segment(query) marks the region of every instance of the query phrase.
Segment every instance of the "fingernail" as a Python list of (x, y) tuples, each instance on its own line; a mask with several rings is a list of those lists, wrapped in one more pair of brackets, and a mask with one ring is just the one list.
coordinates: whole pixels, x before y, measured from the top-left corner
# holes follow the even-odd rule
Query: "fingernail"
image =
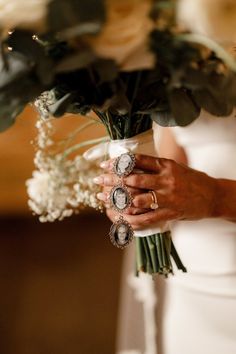
[(100, 164), (100, 167), (103, 168), (108, 168), (110, 164), (110, 163), (107, 159), (106, 161), (102, 161)]
[(98, 193), (97, 195), (97, 199), (98, 199), (105, 202), (106, 200), (107, 202), (108, 196), (106, 193)]
[(103, 183), (103, 179), (100, 175), (99, 177), (95, 177), (93, 180), (94, 183), (97, 184), (102, 184)]

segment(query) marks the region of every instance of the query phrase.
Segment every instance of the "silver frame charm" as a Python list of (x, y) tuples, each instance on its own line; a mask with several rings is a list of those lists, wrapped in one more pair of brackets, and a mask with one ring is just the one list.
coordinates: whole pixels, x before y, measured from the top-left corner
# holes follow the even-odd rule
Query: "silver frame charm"
[[(132, 241), (134, 237), (134, 232), (130, 224), (121, 216), (117, 222), (113, 223), (110, 229), (110, 231), (109, 236), (112, 244), (118, 248), (123, 249), (127, 247)], [(125, 238), (125, 243), (119, 243), (119, 236), (118, 234), (119, 230), (117, 230), (121, 227), (122, 227), (126, 229), (127, 233), (126, 232), (127, 236)], [(123, 233), (122, 236), (123, 238)]]
[[(117, 211), (117, 212), (122, 213), (129, 207), (131, 206), (133, 199), (132, 195), (131, 194), (126, 186), (122, 184), (119, 185), (115, 186), (114, 186), (111, 191), (109, 196), (111, 207)], [(118, 190), (122, 190), (123, 192), (124, 195), (125, 193), (127, 200), (127, 204), (126, 202), (124, 208), (119, 208), (117, 205), (115, 200), (116, 196), (117, 195), (115, 195)]]
[[(128, 152), (121, 155), (115, 160), (113, 168), (113, 173), (117, 175), (120, 179), (120, 183), (112, 188), (109, 198), (111, 207), (119, 213), (122, 214), (124, 211), (132, 205), (133, 197), (124, 183), (123, 177), (130, 175), (134, 169), (135, 165), (135, 156), (131, 153)], [(111, 241), (113, 245), (121, 249), (123, 249), (128, 246), (134, 237), (134, 232), (131, 225), (126, 221), (122, 215), (120, 215), (119, 220), (111, 225), (109, 236)], [(122, 194), (122, 198), (118, 196)], [(117, 192), (120, 190), (121, 194)], [(120, 230), (118, 229), (123, 228)], [(121, 208), (118, 207), (121, 206)]]
[[(119, 177), (124, 177), (130, 175), (133, 170), (135, 166), (135, 156), (131, 153), (128, 152), (121, 155), (116, 159), (114, 163), (113, 172)], [(122, 159), (123, 161), (125, 157), (127, 161), (127, 156), (129, 160), (128, 165), (123, 167), (121, 172), (120, 168), (119, 170), (119, 164), (122, 163)], [(124, 172), (123, 170), (124, 168)]]

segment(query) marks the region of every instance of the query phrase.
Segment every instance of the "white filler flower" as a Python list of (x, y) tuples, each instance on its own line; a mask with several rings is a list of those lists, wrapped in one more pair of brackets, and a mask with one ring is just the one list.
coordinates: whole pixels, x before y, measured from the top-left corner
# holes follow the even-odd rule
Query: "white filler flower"
[(236, 33), (235, 29), (236, 21), (236, 0), (179, 0), (178, 9), (178, 14), (177, 14), (179, 23), (194, 32), (206, 35), (220, 42), (225, 42), (227, 43), (236, 41)]
[(50, 0), (0, 0), (0, 27), (3, 28), (10, 29), (18, 27), (29, 29), (38, 30), (42, 29), (44, 26), (46, 15), (47, 10), (47, 6)]

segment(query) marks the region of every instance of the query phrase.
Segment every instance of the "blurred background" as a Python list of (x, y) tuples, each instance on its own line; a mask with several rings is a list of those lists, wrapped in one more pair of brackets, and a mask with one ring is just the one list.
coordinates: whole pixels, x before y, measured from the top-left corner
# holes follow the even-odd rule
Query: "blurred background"
[[(90, 210), (83, 211), (78, 215), (59, 222), (41, 224), (28, 208), (25, 184), (26, 179), (32, 177), (34, 149), (32, 142), (36, 133), (35, 125), (36, 114), (29, 106), (11, 128), (0, 135), (0, 287), (0, 354), (111, 354), (115, 352), (115, 344), (122, 257), (122, 252), (111, 245), (107, 236), (109, 231), (110, 223), (103, 214)], [(83, 118), (73, 117), (58, 120), (58, 125), (63, 131), (84, 122)], [(92, 127), (83, 138), (95, 138), (105, 134), (102, 129)]]

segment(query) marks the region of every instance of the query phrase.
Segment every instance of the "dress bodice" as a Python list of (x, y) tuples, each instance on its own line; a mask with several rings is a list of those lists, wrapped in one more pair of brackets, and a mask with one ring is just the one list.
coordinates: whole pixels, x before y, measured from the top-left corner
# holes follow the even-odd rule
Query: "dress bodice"
[[(194, 273), (221, 274), (230, 273), (236, 273), (236, 223), (221, 219), (204, 219), (197, 221), (180, 221), (173, 224), (173, 235), (176, 246), (185, 264), (190, 271)], [(214, 117), (203, 111), (198, 119), (190, 125), (186, 127), (174, 127), (172, 130), (178, 143), (185, 149), (188, 159), (189, 166), (195, 169), (205, 172), (209, 175), (216, 178), (224, 178), (236, 180), (236, 123), (235, 110), (229, 117), (223, 118)]]

